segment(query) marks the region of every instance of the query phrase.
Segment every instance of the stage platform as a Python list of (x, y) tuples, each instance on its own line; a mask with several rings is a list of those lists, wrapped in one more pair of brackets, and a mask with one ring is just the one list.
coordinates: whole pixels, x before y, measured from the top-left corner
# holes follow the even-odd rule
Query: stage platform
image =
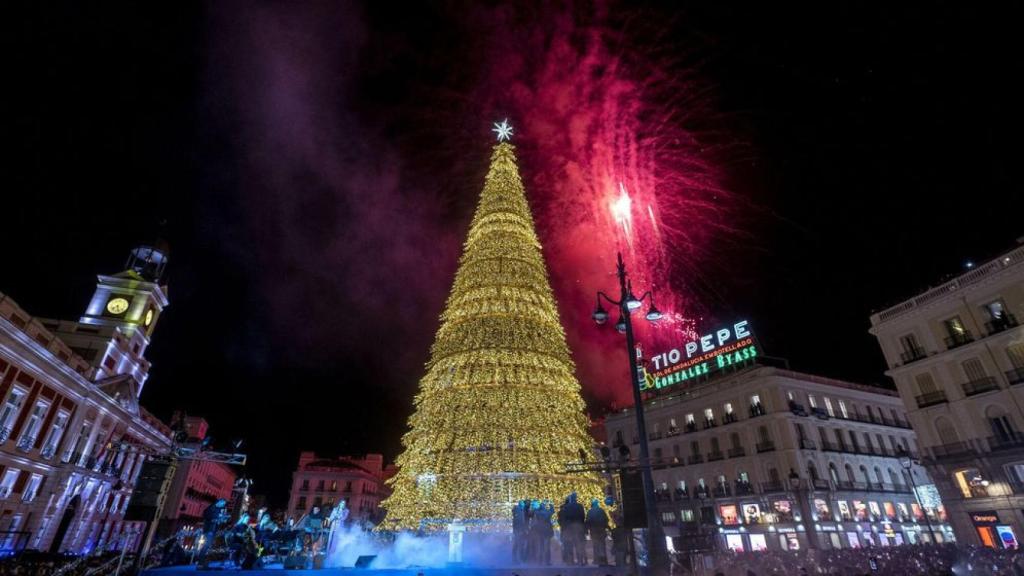
[(592, 566), (549, 566), (473, 567), (452, 565), (447, 567), (409, 567), (404, 569), (344, 568), (329, 568), (314, 570), (284, 569), (280, 567), (269, 567), (259, 570), (248, 570), (244, 571), (232, 568), (223, 568), (198, 570), (195, 566), (180, 566), (151, 569), (143, 572), (144, 576), (175, 576), (182, 573), (211, 576), (225, 576), (225, 573), (242, 576), (267, 576), (268, 572), (284, 572), (290, 575), (301, 576), (328, 576), (349, 575), (362, 573), (383, 576), (544, 576), (624, 576), (629, 573), (627, 568)]

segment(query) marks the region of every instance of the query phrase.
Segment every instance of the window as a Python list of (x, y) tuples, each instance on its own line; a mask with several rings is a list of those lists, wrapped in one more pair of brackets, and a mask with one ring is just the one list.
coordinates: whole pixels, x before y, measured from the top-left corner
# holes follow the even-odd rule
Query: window
[(0, 412), (0, 434), (6, 438), (6, 436), (13, 425), (25, 396), (25, 391), (15, 387), (11, 391), (6, 400)]
[(23, 492), (22, 500), (25, 502), (30, 502), (35, 499), (40, 486), (43, 480), (43, 476), (39, 474), (32, 474)]
[(755, 394), (750, 397), (750, 401), (752, 406), (757, 407), (761, 405), (761, 401), (759, 395)]
[(0, 480), (0, 499), (6, 499), (10, 494), (20, 472), (18, 469), (8, 468), (4, 473), (3, 477)]
[(323, 491), (325, 487), (325, 481), (324, 479), (320, 479), (317, 484), (317, 491)]
[(835, 415), (832, 403), (829, 397), (824, 397), (823, 399), (825, 406), (826, 410), (830, 417), (834, 417)]
[(733, 414), (733, 406), (732, 404), (728, 402), (724, 404), (724, 413), (728, 415), (729, 415)]
[(990, 320), (997, 321), (1003, 319), (1006, 312), (1005, 306), (1002, 300), (996, 300), (985, 305), (984, 308), (989, 316)]
[(307, 479), (303, 479), (302, 482), (301, 486), (301, 490), (308, 490), (309, 488), (309, 480)]
[(700, 446), (699, 441), (692, 441), (691, 444), (691, 451), (693, 455), (699, 455), (700, 453)]
[(948, 335), (951, 337), (956, 338), (966, 335), (967, 331), (958, 315), (944, 321), (944, 325)]
[(1024, 343), (1017, 343), (1007, 346), (1006, 353), (1011, 364), (1016, 370), (1024, 369)]
[(811, 394), (808, 394), (808, 401), (809, 405), (812, 409), (817, 407), (817, 404), (815, 396)]
[(795, 401), (795, 396), (793, 391), (787, 391), (787, 400), (791, 401)]
[(296, 508), (298, 509), (296, 510), (305, 510), (306, 508), (306, 497), (304, 496), (300, 496), (298, 500)]
[(713, 421), (714, 417), (713, 411), (711, 408), (707, 408), (704, 412), (705, 419), (708, 421)]
[(38, 432), (49, 405), (44, 402), (38, 402), (33, 409), (26, 424), (19, 443), (22, 448), (30, 448), (35, 441)]
[(623, 432), (622, 430), (617, 430), (615, 433), (615, 441), (614, 445), (619, 446), (624, 445)]
[(912, 334), (907, 334), (899, 338), (900, 344), (904, 354), (908, 356), (915, 357), (919, 354), (920, 348), (915, 335), (911, 333)]
[(670, 423), (669, 421), (670, 429), (670, 430), (674, 430), (677, 429), (677, 425), (676, 420), (675, 418), (670, 418)]
[(1012, 442), (1018, 437), (1018, 433), (1005, 409), (1000, 406), (991, 406), (986, 411), (986, 417), (997, 442)]
[(979, 358), (970, 358), (961, 364), (962, 368), (967, 379), (967, 381), (972, 382), (984, 379), (987, 375)]
[(48, 458), (52, 456), (61, 440), (65, 428), (68, 420), (69, 414), (64, 411), (60, 411), (51, 426), (43, 445), (43, 456)]
[(695, 422), (695, 418), (693, 413), (690, 413), (685, 416), (687, 425), (694, 424)]
[(927, 372), (923, 373), (917, 374), (915, 378), (920, 395), (925, 395), (936, 392), (937, 390), (934, 380), (931, 374)]
[(741, 442), (740, 435), (734, 432), (730, 435), (730, 439), (732, 448), (737, 450), (741, 448)]
[(838, 400), (838, 404), (841, 416), (844, 419), (849, 419), (848, 410), (847, 412), (847, 407), (844, 401), (840, 399)]
[(695, 517), (694, 513), (692, 509), (680, 509), (680, 518), (682, 522), (695, 522)]
[(974, 468), (966, 468), (958, 471), (954, 473), (954, 483), (961, 492), (964, 498), (983, 497), (988, 496), (987, 487), (990, 482), (984, 479), (979, 469)]
[[(332, 480), (330, 487), (330, 491), (334, 492), (337, 491), (337, 482), (336, 480)], [(620, 433), (621, 435), (621, 430)]]

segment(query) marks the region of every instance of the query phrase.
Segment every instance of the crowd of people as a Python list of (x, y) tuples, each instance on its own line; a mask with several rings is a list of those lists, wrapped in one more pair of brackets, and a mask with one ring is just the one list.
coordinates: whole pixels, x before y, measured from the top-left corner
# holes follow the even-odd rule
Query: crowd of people
[[(551, 565), (552, 540), (555, 534), (553, 521), (557, 519), (560, 530), (559, 537), (562, 565), (587, 565), (591, 563), (600, 566), (610, 566), (608, 551), (608, 535), (612, 535), (612, 549), (616, 566), (625, 565), (626, 549), (626, 536), (623, 528), (611, 528), (608, 515), (597, 499), (592, 500), (589, 509), (585, 509), (573, 492), (563, 502), (556, 513), (553, 503), (548, 500), (522, 500), (513, 509), (512, 516), (513, 538), (513, 555), (516, 561), (524, 564)], [(588, 557), (587, 538), (589, 534), (591, 552)]]
[(1017, 551), (951, 544), (933, 545), (909, 545), (885, 548), (876, 547), (868, 548), (807, 551), (777, 551), (718, 554), (715, 559), (716, 569), (704, 572), (720, 576), (801, 576), (805, 575), (854, 576), (904, 576), (919, 575), (994, 576), (999, 575), (1024, 576), (1024, 555)]

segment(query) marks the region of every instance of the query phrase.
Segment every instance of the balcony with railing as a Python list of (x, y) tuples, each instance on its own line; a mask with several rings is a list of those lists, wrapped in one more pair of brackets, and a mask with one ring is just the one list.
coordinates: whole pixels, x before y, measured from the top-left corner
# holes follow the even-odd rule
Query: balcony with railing
[(991, 391), (999, 390), (998, 383), (994, 377), (984, 377), (962, 383), (961, 385), (964, 392), (965, 396), (971, 396)]
[(748, 481), (744, 481), (736, 480), (734, 491), (737, 496), (753, 495), (755, 492), (754, 487), (752, 483)]
[(745, 448), (741, 446), (737, 447), (733, 447), (728, 449), (728, 458), (734, 458), (743, 457), (746, 455)]
[(800, 449), (813, 450), (817, 449), (817, 445), (814, 441), (810, 439), (805, 437), (798, 438), (798, 442)]
[(718, 484), (713, 489), (713, 493), (714, 497), (718, 498), (722, 498), (731, 496), (732, 491), (728, 485), (724, 484)]
[(986, 438), (990, 451), (1005, 450), (1024, 447), (1024, 433), (1016, 432), (1011, 432)]
[(1018, 322), (1015, 316), (1010, 313), (1003, 313), (1002, 315), (989, 321), (985, 325), (988, 335), (996, 334), (1018, 326)]
[(10, 434), (12, 430), (9, 426), (0, 427), (0, 444), (4, 443), (10, 438)]
[(734, 423), (738, 421), (738, 419), (735, 413), (727, 413), (723, 415), (722, 421), (723, 419), (723, 424), (727, 424)]
[(704, 429), (708, 429), (713, 428), (716, 426), (716, 422), (714, 418), (707, 418), (704, 420), (703, 427)]
[(760, 486), (762, 494), (786, 492), (789, 488), (780, 480), (761, 482)]
[(57, 447), (55, 443), (50, 443), (45, 446), (40, 452), (41, 458), (48, 460), (52, 458), (55, 454)]
[(976, 452), (969, 442), (959, 441), (931, 447), (930, 450), (935, 458), (945, 458), (969, 455)]
[(831, 416), (825, 408), (819, 407), (811, 407), (811, 415), (824, 420), (828, 420)]
[(762, 403), (751, 404), (749, 409), (750, 417), (752, 418), (765, 415), (766, 411)]
[(17, 449), (22, 452), (29, 452), (32, 448), (35, 442), (35, 437), (24, 435), (19, 440), (17, 444)]
[(719, 450), (715, 450), (717, 451), (712, 451), (707, 454), (707, 461), (710, 462), (722, 460), (724, 459), (724, 454)]
[(761, 453), (773, 451), (776, 449), (774, 441), (769, 440), (765, 441), (756, 443), (756, 449), (758, 453)]
[(1015, 385), (1019, 384), (1024, 383), (1024, 367), (1020, 368), (1016, 368), (1012, 370), (1006, 371), (1005, 375), (1010, 385)]
[(801, 416), (807, 416), (806, 410), (804, 406), (792, 400), (788, 401), (788, 407), (791, 412), (796, 415)]
[(703, 463), (704, 459), (702, 454), (692, 454), (687, 457), (687, 463), (691, 465), (696, 464)]
[(948, 351), (970, 343), (974, 341), (973, 336), (969, 330), (964, 330), (961, 332), (953, 333), (943, 339)]
[(905, 365), (927, 358), (927, 354), (922, 347), (913, 347), (907, 349), (900, 354), (901, 364)]
[(821, 440), (820, 444), (822, 451), (831, 452), (839, 452), (841, 451), (840, 447), (837, 443), (827, 440)]
[(939, 390), (925, 393), (915, 397), (915, 400), (919, 408), (923, 408), (949, 402), (944, 391)]

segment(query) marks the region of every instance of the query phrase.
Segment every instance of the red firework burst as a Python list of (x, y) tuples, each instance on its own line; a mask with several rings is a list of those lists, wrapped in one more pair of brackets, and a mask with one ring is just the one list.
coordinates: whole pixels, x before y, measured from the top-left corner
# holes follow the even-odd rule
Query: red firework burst
[(709, 242), (727, 230), (728, 197), (712, 156), (718, 151), (704, 143), (689, 126), (708, 111), (705, 94), (686, 68), (662, 61), (627, 41), (624, 34), (611, 31), (605, 16), (565, 11), (527, 19), (530, 24), (522, 25), (522, 15), (504, 11), (491, 14), (495, 31), (487, 77), (479, 100), (497, 114), (517, 121), (518, 147), (556, 291), (585, 390), (598, 401), (627, 402), (630, 397), (620, 340), (611, 335), (601, 336), (587, 319), (596, 290), (612, 288), (615, 253), (622, 251), (636, 286), (652, 290), (666, 317), (657, 327), (638, 327), (639, 341), (652, 348), (692, 333), (700, 307), (687, 283), (707, 258)]

